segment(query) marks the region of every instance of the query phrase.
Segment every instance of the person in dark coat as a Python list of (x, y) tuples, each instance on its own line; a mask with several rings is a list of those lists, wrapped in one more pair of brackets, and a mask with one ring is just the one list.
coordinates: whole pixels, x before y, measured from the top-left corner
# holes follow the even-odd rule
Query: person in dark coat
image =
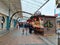
[(33, 28), (32, 24), (29, 24), (29, 33), (32, 34)]
[(26, 36), (28, 32), (28, 26), (27, 21), (24, 25), (24, 33), (26, 30)]

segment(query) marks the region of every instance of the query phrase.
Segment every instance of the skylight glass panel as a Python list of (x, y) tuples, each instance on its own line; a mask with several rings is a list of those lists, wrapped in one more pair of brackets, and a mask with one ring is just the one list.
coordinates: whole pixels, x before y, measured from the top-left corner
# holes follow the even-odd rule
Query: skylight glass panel
[(48, 0), (21, 0), (22, 6), (22, 10), (30, 13), (34, 14), (37, 9), (39, 9), (39, 7), (40, 7)]
[(23, 16), (28, 18), (32, 16), (33, 15), (31, 15), (24, 13), (23, 12)]

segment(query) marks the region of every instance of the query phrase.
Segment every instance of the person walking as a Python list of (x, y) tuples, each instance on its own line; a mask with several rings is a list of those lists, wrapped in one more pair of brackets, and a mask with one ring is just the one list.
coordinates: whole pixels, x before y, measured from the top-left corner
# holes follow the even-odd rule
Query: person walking
[(29, 27), (29, 33), (32, 34), (33, 28), (32, 24), (30, 22)]
[(25, 27), (23, 22), (22, 29), (23, 27), (22, 31), (22, 35), (24, 35), (24, 32), (25, 28), (24, 30)]
[(27, 36), (28, 30), (28, 23), (26, 21), (25, 25), (25, 29), (26, 33)]
[(19, 23), (17, 23), (16, 27), (19, 31)]

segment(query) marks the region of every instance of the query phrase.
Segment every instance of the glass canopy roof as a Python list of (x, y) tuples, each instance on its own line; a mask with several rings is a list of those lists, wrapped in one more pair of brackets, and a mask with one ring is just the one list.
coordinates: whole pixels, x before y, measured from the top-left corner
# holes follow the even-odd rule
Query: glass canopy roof
[[(49, 0), (21, 0), (22, 10), (23, 11), (24, 11), (34, 14), (45, 2)], [(26, 14), (27, 17), (26, 13), (25, 15), (23, 13), (24, 17)], [(29, 15), (29, 14), (28, 13), (28, 15)]]

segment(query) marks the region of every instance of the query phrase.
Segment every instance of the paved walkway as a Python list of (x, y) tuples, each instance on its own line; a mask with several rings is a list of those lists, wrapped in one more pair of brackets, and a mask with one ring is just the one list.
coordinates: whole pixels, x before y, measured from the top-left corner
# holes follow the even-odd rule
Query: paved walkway
[(0, 30), (0, 37), (9, 32), (7, 31), (9, 30), (4, 29), (6, 30), (1, 29), (3, 30)]
[(13, 30), (11, 31), (7, 34), (1, 37), (0, 38), (0, 45), (47, 45), (47, 43), (46, 43), (41, 39), (39, 39), (37, 35), (33, 34), (29, 34), (28, 32), (26, 36), (26, 33), (23, 35), (22, 34), (22, 30)]
[[(0, 38), (0, 45), (58, 45), (58, 36), (59, 35), (55, 34), (51, 36), (44, 36), (32, 34), (29, 34), (29, 31), (27, 31), (27, 35), (26, 36), (26, 31), (25, 31), (23, 36), (22, 29), (23, 28), (20, 29), (16, 30), (18, 29), (14, 30), (9, 30), (11, 31), (7, 34), (1, 37)], [(2, 33), (1, 32), (1, 34), (2, 34)]]
[(57, 34), (53, 34), (55, 35), (44, 37), (47, 39), (52, 43), (55, 45), (57, 45), (58, 41), (58, 35)]
[(51, 35), (47, 36), (49, 35), (45, 36), (43, 36), (39, 35), (40, 38), (50, 45), (58, 45), (58, 35), (56, 34)]

